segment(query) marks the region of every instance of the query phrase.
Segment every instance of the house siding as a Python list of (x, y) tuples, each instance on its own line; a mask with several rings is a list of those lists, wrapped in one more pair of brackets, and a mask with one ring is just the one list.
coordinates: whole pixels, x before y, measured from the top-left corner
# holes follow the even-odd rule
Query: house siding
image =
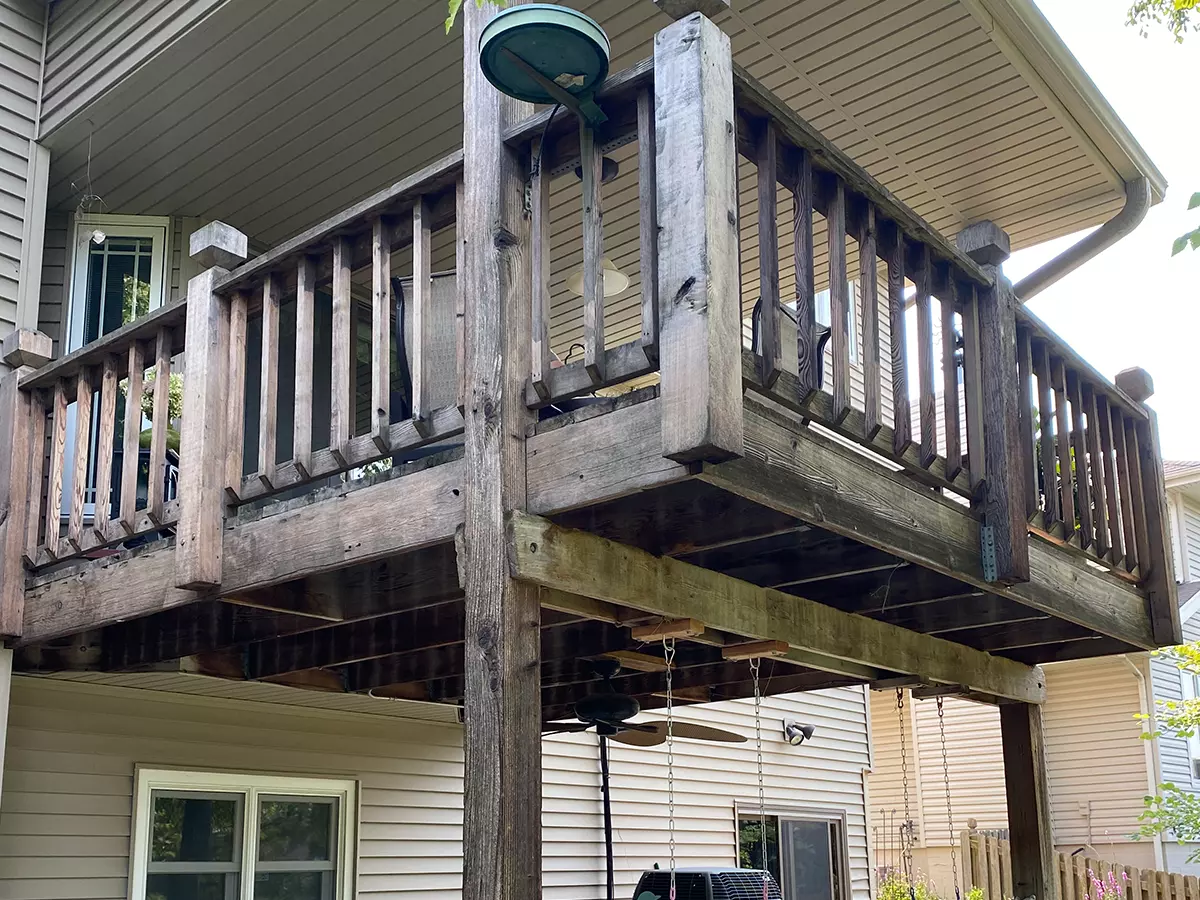
[(44, 21), (44, 4), (38, 0), (0, 0), (0, 339), (12, 331), (18, 320), (18, 283), (22, 258), (30, 176), (31, 141), (36, 131), (38, 91)]
[[(1162, 781), (1172, 783), (1182, 788), (1194, 790), (1200, 788), (1200, 780), (1195, 775), (1186, 738), (1163, 734), (1158, 739), (1161, 775)], [(1155, 703), (1178, 701), (1183, 699), (1180, 670), (1170, 658), (1152, 657), (1150, 662)], [(1200, 640), (1200, 623), (1193, 618), (1183, 622), (1183, 637), (1189, 643)]]
[[(8, 900), (125, 900), (135, 764), (353, 777), (361, 784), (358, 896), (458, 899), (461, 885), (462, 823), (462, 755), (460, 726), (377, 714), (298, 708), (260, 702), (20, 677), (14, 678), (3, 810), (0, 814), (0, 896)], [(844, 689), (764, 701), (764, 763), (767, 803), (788, 808), (845, 812), (853, 900), (869, 898), (863, 770), (867, 764), (866, 709), (861, 689)], [(604, 896), (603, 836), (595, 737), (575, 735), (548, 739), (543, 745), (544, 785), (543, 826), (545, 900), (587, 900)], [(678, 865), (733, 865), (736, 859), (735, 802), (758, 808), (754, 744), (717, 745), (680, 742), (675, 753)], [(665, 752), (613, 745), (611, 759), (618, 896), (629, 896), (642, 869), (667, 860)], [(678, 711), (681, 718), (693, 718), (753, 735), (753, 704), (743, 701)], [(814, 740), (797, 749), (785, 744), (776, 724), (786, 715), (816, 724)], [(278, 687), (236, 683), (228, 689), (240, 696), (278, 696)], [(329, 705), (329, 695), (316, 695), (313, 704)], [(365, 698), (347, 698), (362, 708)]]
[(1187, 566), (1186, 577), (1179, 580), (1190, 581), (1200, 581), (1200, 503), (1185, 497), (1181, 505), (1181, 539), (1183, 543)]

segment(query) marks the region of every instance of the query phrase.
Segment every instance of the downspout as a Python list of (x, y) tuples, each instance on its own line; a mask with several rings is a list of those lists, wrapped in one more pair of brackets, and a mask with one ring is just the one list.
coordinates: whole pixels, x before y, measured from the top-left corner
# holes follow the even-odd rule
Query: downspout
[[(1150, 684), (1139, 666), (1126, 654), (1123, 658), (1132, 670), (1139, 683), (1139, 713), (1147, 718), (1142, 720), (1153, 726), (1152, 718), (1155, 712)], [(1149, 796), (1157, 795), (1161, 781), (1159, 745), (1157, 739), (1143, 740), (1146, 761)], [(1165, 850), (1161, 833), (1156, 833), (1153, 838), (1156, 868), (1160, 871), (1166, 871)]]
[(1013, 292), (1019, 302), (1025, 303), (1042, 291), (1078, 268), (1132, 232), (1143, 220), (1151, 205), (1151, 190), (1149, 181), (1144, 175), (1125, 183), (1125, 205), (1113, 218), (1057, 256), (1046, 263), (1014, 285)]

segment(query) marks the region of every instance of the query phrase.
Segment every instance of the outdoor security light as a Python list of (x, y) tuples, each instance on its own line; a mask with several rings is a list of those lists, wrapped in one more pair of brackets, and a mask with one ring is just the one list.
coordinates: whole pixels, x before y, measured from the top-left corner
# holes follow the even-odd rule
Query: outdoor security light
[(811, 739), (815, 731), (815, 726), (811, 724), (805, 724), (799, 723), (793, 720), (784, 720), (783, 725), (783, 731), (785, 738), (790, 745), (797, 746), (801, 744), (805, 741)]

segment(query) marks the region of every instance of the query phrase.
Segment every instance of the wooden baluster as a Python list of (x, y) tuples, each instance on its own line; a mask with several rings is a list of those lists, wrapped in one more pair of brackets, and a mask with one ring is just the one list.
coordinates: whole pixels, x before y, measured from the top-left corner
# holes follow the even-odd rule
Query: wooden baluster
[[(966, 290), (960, 292), (960, 309), (963, 331), (963, 388), (965, 399), (967, 454), (969, 477), (972, 494), (977, 496), (986, 476), (982, 413), (983, 403), (981, 373), (980, 369), (982, 356), (979, 332), (979, 322), (976, 286), (972, 283), (966, 286)], [(1022, 394), (1018, 392), (1018, 408), (1024, 408)]]
[(60, 553), (59, 541), (63, 503), (63, 486), (67, 427), (68, 385), (66, 380), (61, 378), (56, 381), (53, 392), (49, 479), (46, 518), (45, 547), (52, 558), (57, 558)]
[(1115, 453), (1125, 557), (1124, 562), (1126, 570), (1132, 572), (1137, 569), (1140, 557), (1134, 517), (1129, 450), (1126, 440), (1125, 417), (1121, 410), (1114, 406), (1110, 408), (1112, 419), (1112, 437)]
[[(543, 149), (540, 141), (535, 141), (531, 152), (534, 160), (531, 189), (531, 264), (532, 274), (531, 357), (532, 361), (531, 382), (539, 398), (544, 401), (552, 399), (548, 379), (551, 368), (550, 324), (551, 312), (550, 269), (550, 196), (551, 176), (540, 164)], [(643, 285), (647, 276), (642, 272)]]
[(1093, 527), (1087, 439), (1085, 420), (1085, 409), (1080, 381), (1076, 373), (1070, 370), (1066, 375), (1066, 391), (1071, 410), (1071, 443), (1078, 496), (1076, 508), (1079, 524), (1078, 536), (1081, 549), (1087, 550), (1093, 545), (1094, 537)]
[(774, 125), (769, 119), (758, 132), (756, 145), (760, 294), (759, 361), (760, 377), (765, 387), (773, 386), (778, 377), (781, 366), (781, 350), (778, 237), (777, 230), (777, 186), (778, 164), (777, 158), (778, 136)]
[(656, 169), (655, 165), (656, 141), (653, 91), (648, 89), (640, 92), (638, 96), (638, 151), (640, 272), (642, 296), (642, 347), (648, 360), (652, 363), (658, 362), (659, 309), (658, 302), (658, 262), (657, 239), (658, 234)]
[(412, 381), (413, 421), (420, 433), (429, 434), (433, 409), (434, 372), (431, 361), (432, 331), (432, 286), (431, 213), (427, 198), (422, 196), (413, 207), (413, 280), (412, 303), (413, 313), (412, 348)]
[(1019, 431), (1021, 435), (1022, 467), (1024, 473), (1026, 518), (1032, 522), (1039, 511), (1038, 483), (1035, 448), (1036, 438), (1033, 423), (1034, 397), (1032, 350), (1030, 334), (1028, 328), (1018, 328), (1017, 334)]
[(41, 519), (44, 489), (43, 478), (43, 458), (45, 451), (47, 409), (41, 391), (32, 391), (29, 397), (31, 424), (31, 446), (29, 504), (26, 528), (24, 557), (27, 565), (37, 565), (38, 547), (41, 542)]
[(1064, 538), (1069, 541), (1075, 541), (1077, 524), (1075, 509), (1074, 478), (1071, 454), (1071, 426), (1067, 392), (1065, 365), (1061, 359), (1055, 357), (1052, 361), (1052, 380), (1055, 396), (1056, 438), (1056, 449), (1060, 490), (1060, 505), (1064, 530)]
[(236, 291), (230, 296), (229, 305), (230, 329), (227, 384), (228, 398), (225, 421), (225, 488), (227, 499), (235, 503), (239, 500), (244, 463), (245, 419), (245, 398), (247, 363), (248, 297), (243, 291)]
[(918, 268), (915, 274), (916, 290), (915, 301), (917, 313), (919, 383), (920, 453), (919, 462), (926, 469), (938, 458), (936, 410), (936, 397), (934, 387), (933, 325), (931, 301), (932, 285), (932, 266), (928, 246), (923, 244), (917, 248)]
[(96, 542), (103, 544), (109, 540), (109, 521), (111, 514), (110, 502), (113, 458), (113, 447), (115, 436), (118, 358), (109, 354), (102, 363), (99, 415), (97, 429), (97, 440), (93, 530)]
[(846, 201), (844, 183), (835, 176), (830, 186), (826, 214), (828, 245), (831, 337), (833, 377), (833, 414), (835, 421), (841, 422), (851, 410), (849, 306), (845, 241), (846, 237)]
[(466, 409), (466, 364), (465, 321), (466, 317), (465, 272), (465, 252), (462, 228), (462, 224), (465, 220), (465, 183), (461, 174), (455, 182), (456, 218), (455, 264), (458, 275), (456, 280), (455, 303), (456, 397), (458, 409), (465, 415)]
[(1060, 519), (1055, 443), (1052, 423), (1054, 416), (1051, 406), (1052, 384), (1050, 372), (1049, 349), (1045, 342), (1040, 342), (1033, 347), (1035, 373), (1038, 384), (1038, 419), (1040, 431), (1040, 467), (1042, 478), (1044, 521), (1044, 529), (1052, 532)]
[(589, 125), (580, 121), (580, 153), (582, 172), (582, 196), (584, 347), (584, 366), (593, 383), (600, 384), (605, 380), (605, 359), (603, 239), (601, 185), (603, 156), (595, 146), (595, 133)]
[(961, 444), (959, 370), (957, 356), (957, 334), (955, 326), (955, 312), (958, 305), (957, 288), (952, 272), (947, 274), (945, 296), (939, 299), (941, 315), (942, 346), (943, 400), (946, 456), (946, 478), (955, 479), (962, 469), (962, 453)]
[(1093, 519), (1094, 535), (1094, 548), (1097, 556), (1105, 557), (1111, 548), (1105, 496), (1104, 458), (1101, 448), (1101, 430), (1097, 409), (1095, 393), (1091, 385), (1084, 383), (1082, 387), (1082, 404), (1087, 419), (1085, 435), (1089, 459), (1088, 466), (1090, 477), (1090, 491), (1088, 499)]
[(152, 421), (147, 498), (147, 514), (151, 522), (157, 525), (163, 524), (164, 518), (167, 440), (170, 423), (169, 402), (172, 342), (170, 329), (164, 328), (158, 332), (156, 340), (156, 369), (153, 390)]
[(391, 333), (391, 252), (389, 223), (381, 216), (374, 220), (372, 230), (372, 390), (371, 438), (377, 449), (384, 452), (390, 449)]
[(354, 433), (355, 418), (354, 373), (354, 305), (351, 293), (351, 265), (352, 251), (350, 243), (345, 237), (339, 237), (334, 241), (332, 280), (332, 353), (330, 443), (331, 452), (341, 467), (351, 465), (346, 448)]
[(303, 256), (297, 265), (297, 289), (295, 339), (295, 384), (293, 434), (293, 463), (301, 480), (311, 477), (312, 467), (313, 361), (315, 314), (315, 266), (311, 257)]
[(1104, 489), (1111, 549), (1111, 562), (1115, 565), (1123, 564), (1125, 547), (1120, 518), (1120, 505), (1116, 463), (1116, 443), (1114, 439), (1112, 414), (1105, 396), (1098, 393), (1095, 398), (1103, 464)]
[(1145, 576), (1149, 568), (1151, 557), (1150, 532), (1147, 526), (1147, 515), (1142, 474), (1143, 468), (1142, 449), (1137, 423), (1132, 416), (1124, 416), (1124, 424), (1126, 451), (1128, 455), (1128, 470), (1134, 539), (1141, 576)]
[(898, 226), (893, 225), (891, 238), (887, 250), (887, 258), (891, 348), (891, 380), (893, 401), (894, 451), (897, 456), (903, 455), (912, 444), (911, 407), (908, 386), (905, 287), (906, 248), (904, 235)]
[(84, 549), (83, 537), (84, 533), (83, 517), (87, 490), (87, 481), (94, 393), (91, 381), (92, 371), (87, 367), (83, 367), (76, 379), (76, 406), (70, 511), (66, 539), (71, 551), (78, 553)]
[(804, 403), (818, 390), (817, 369), (818, 362), (815, 352), (816, 335), (815, 304), (813, 212), (813, 178), (809, 152), (798, 149), (796, 157), (796, 180), (793, 192), (794, 226), (793, 233), (793, 254), (796, 284), (797, 344), (799, 402)]
[(878, 254), (875, 206), (867, 201), (858, 232), (859, 254), (859, 283), (863, 317), (862, 321), (863, 343), (860, 355), (863, 364), (864, 386), (864, 410), (865, 436), (867, 440), (873, 439), (882, 427), (881, 406), (881, 374), (878, 291)]
[(140, 342), (135, 341), (129, 346), (122, 461), (119, 525), (126, 535), (136, 534), (136, 507), (142, 419), (142, 402), (144, 387), (144, 351)]
[(280, 335), (279, 330), (281, 287), (278, 277), (270, 273), (263, 284), (260, 371), (259, 438), (257, 476), (266, 489), (272, 489), (276, 478), (277, 453), (278, 373)]

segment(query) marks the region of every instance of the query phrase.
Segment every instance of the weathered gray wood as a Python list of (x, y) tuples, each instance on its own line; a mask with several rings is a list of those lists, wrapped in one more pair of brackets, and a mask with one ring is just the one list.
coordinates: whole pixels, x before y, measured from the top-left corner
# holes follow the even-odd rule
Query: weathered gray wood
[(859, 285), (862, 307), (862, 320), (863, 344), (860, 355), (863, 367), (865, 437), (869, 440), (876, 436), (883, 424), (881, 413), (881, 371), (878, 292), (878, 250), (875, 206), (868, 202), (863, 212), (858, 233), (859, 255)]
[(659, 224), (660, 349), (663, 455), (678, 461), (727, 459), (742, 454), (741, 384), (739, 358), (741, 347), (741, 313), (738, 287), (736, 154), (730, 39), (706, 18), (694, 14), (661, 30), (655, 37), (655, 124), (657, 143), (657, 201)]
[(268, 276), (263, 285), (261, 339), (261, 361), (259, 419), (259, 441), (257, 475), (264, 487), (271, 488), (274, 482), (277, 463), (278, 389), (281, 290), (278, 278), (273, 274)]
[(1183, 641), (1176, 584), (1172, 569), (1170, 523), (1166, 512), (1168, 500), (1166, 492), (1156, 414), (1150, 409), (1149, 420), (1139, 427), (1140, 466), (1146, 518), (1145, 525), (1148, 537), (1148, 554), (1142, 561), (1142, 582), (1147, 595), (1155, 639), (1165, 646), (1175, 646)]
[(781, 351), (778, 231), (777, 227), (778, 137), (773, 124), (768, 120), (757, 135), (756, 158), (757, 169), (760, 305), (759, 347), (761, 379), (765, 385), (773, 385), (781, 366)]
[(229, 295), (229, 340), (226, 387), (228, 398), (225, 421), (225, 490), (228, 500), (236, 503), (241, 483), (244, 464), (246, 375), (247, 369), (247, 297), (245, 292), (238, 290)]
[(674, 19), (679, 19), (698, 12), (710, 18), (715, 17), (730, 9), (730, 0), (653, 0), (658, 9)]
[(1060, 499), (1065, 540), (1075, 541), (1077, 522), (1075, 513), (1074, 476), (1071, 454), (1071, 430), (1070, 413), (1066, 387), (1066, 372), (1061, 360), (1057, 357), (1052, 360), (1051, 377), (1055, 400), (1055, 446), (1058, 463), (1057, 467), (1060, 490)]
[[(76, 380), (75, 404), (76, 408), (72, 474), (72, 489), (66, 542), (73, 551), (77, 552), (83, 549), (84, 524), (83, 519), (86, 495), (94, 392), (92, 384), (93, 371), (89, 369), (82, 372)], [(68, 555), (65, 551), (59, 555)]]
[(388, 224), (382, 215), (374, 219), (372, 226), (372, 285), (371, 356), (372, 360), (370, 434), (381, 451), (388, 451), (387, 440), (390, 418), (391, 301), (391, 257)]
[[(457, 283), (455, 306), (456, 381), (457, 385), (456, 393), (458, 410), (465, 413), (467, 390), (466, 375), (465, 296), (460, 283)], [(464, 179), (460, 176), (455, 183), (456, 219), (455, 263), (457, 272), (463, 272), (465, 251), (460, 224), (464, 220), (465, 186)]]
[(908, 381), (906, 304), (905, 297), (905, 273), (906, 247), (903, 232), (893, 224), (890, 229), (886, 250), (889, 305), (889, 319), (891, 350), (890, 370), (892, 395), (894, 436), (893, 449), (898, 456), (906, 453), (912, 444), (911, 406)]
[(1101, 447), (1101, 426), (1097, 410), (1096, 394), (1090, 385), (1085, 383), (1082, 388), (1082, 404), (1086, 417), (1086, 436), (1088, 460), (1088, 467), (1090, 474), (1090, 492), (1087, 499), (1093, 519), (1095, 553), (1101, 557), (1105, 557), (1111, 548), (1105, 491), (1104, 459)]
[(916, 286), (915, 305), (917, 316), (918, 371), (920, 441), (920, 458), (922, 466), (929, 466), (938, 456), (936, 397), (934, 387), (934, 368), (932, 303), (931, 299), (933, 274), (931, 257), (925, 244), (916, 248), (917, 263), (913, 278)]
[(52, 421), (50, 443), (49, 478), (47, 496), (45, 539), (45, 546), (53, 558), (59, 554), (60, 525), (63, 506), (63, 489), (66, 443), (68, 397), (66, 379), (60, 379), (55, 385), (52, 396), (51, 417)]
[(596, 146), (594, 129), (581, 119), (580, 124), (583, 267), (584, 357), (584, 367), (595, 384), (605, 381), (604, 360), (605, 341), (604, 314), (603, 223), (601, 186), (603, 154)]
[(1056, 457), (1057, 453), (1054, 432), (1055, 416), (1052, 408), (1053, 396), (1048, 344), (1043, 342), (1033, 345), (1034, 371), (1037, 379), (1038, 395), (1039, 461), (1042, 483), (1044, 528), (1052, 532), (1062, 521), (1060, 509)]
[(982, 414), (987, 476), (982, 503), (984, 524), (991, 528), (994, 540), (997, 582), (1004, 584), (1014, 584), (1030, 580), (1030, 553), (1023, 499), (1021, 438), (1018, 408), (1015, 301), (1010, 287), (997, 270), (995, 286), (978, 292), (983, 404)]
[(13, 368), (27, 367), (33, 369), (39, 368), (49, 362), (52, 357), (53, 342), (51, 337), (44, 333), (24, 328), (18, 328), (6, 336), (0, 343), (0, 359)]
[(191, 233), (189, 240), (189, 255), (200, 266), (206, 269), (214, 267), (220, 267), (224, 273), (246, 261), (248, 254), (248, 239), (246, 235), (229, 225), (220, 221), (213, 221)]
[(95, 487), (93, 525), (95, 540), (102, 543), (108, 541), (109, 523), (111, 512), (111, 492), (113, 453), (113, 446), (115, 438), (116, 408), (118, 381), (118, 358), (110, 354), (103, 362), (101, 372), (99, 412), (97, 430), (97, 447), (95, 461)]
[(945, 295), (939, 298), (941, 318), (943, 391), (944, 430), (946, 470), (949, 477), (955, 477), (962, 469), (961, 429), (960, 418), (960, 386), (955, 312), (958, 302), (956, 280), (947, 277)]
[(338, 237), (333, 246), (332, 297), (332, 345), (330, 450), (343, 465), (347, 463), (344, 454), (344, 448), (353, 436), (355, 407), (354, 390), (354, 304), (351, 294), (351, 250), (348, 239)]
[(542, 143), (539, 138), (533, 144), (531, 153), (533, 158), (530, 190), (531, 202), (531, 258), (532, 280), (531, 363), (531, 385), (539, 400), (550, 401), (551, 395), (548, 378), (552, 368), (550, 338), (551, 298), (550, 195), (551, 179), (548, 171), (541, 166)]
[(296, 332), (295, 349), (295, 383), (293, 437), (293, 462), (301, 472), (307, 472), (311, 465), (313, 437), (312, 432), (313, 398), (313, 355), (315, 320), (315, 265), (311, 256), (302, 256), (298, 263), (297, 270)]
[(1131, 572), (1137, 569), (1140, 561), (1138, 539), (1135, 523), (1131, 474), (1131, 460), (1128, 447), (1124, 413), (1112, 407), (1112, 436), (1117, 476), (1117, 484), (1120, 507), (1120, 518), (1123, 532), (1124, 564), (1126, 569)]
[(412, 365), (413, 418), (419, 430), (426, 430), (435, 405), (433, 399), (435, 371), (432, 362), (432, 282), (431, 213), (427, 199), (421, 196), (413, 207), (413, 344)]
[[(213, 284), (226, 273), (223, 269), (211, 268), (188, 281), (187, 352), (185, 358), (183, 416), (179, 446), (188, 448), (182, 459), (178, 484), (179, 516), (176, 534), (176, 587), (200, 590), (220, 585), (222, 578), (222, 535), (225, 507), (228, 377), (231, 327), (229, 303), (213, 292)], [(241, 441), (241, 429), (229, 435), (230, 440)], [(308, 365), (311, 373), (311, 331), (310, 327)], [(312, 272), (300, 274), (302, 280)], [(309, 396), (311, 405), (311, 374)]]
[(1032, 522), (1039, 511), (1038, 472), (1036, 449), (1038, 441), (1033, 423), (1033, 412), (1035, 408), (1035, 396), (1032, 349), (1029, 328), (1019, 327), (1017, 333), (1018, 381), (1018, 408), (1021, 445), (1021, 466), (1024, 485), (1025, 511), (1027, 520)]
[(125, 533), (131, 535), (135, 533), (138, 463), (142, 417), (141, 413), (144, 382), (144, 352), (140, 341), (135, 339), (128, 344), (128, 357), (122, 463), (119, 525)]
[(639, 255), (642, 301), (642, 346), (648, 361), (657, 364), (659, 341), (658, 255), (658, 228), (656, 172), (656, 142), (654, 97), (652, 87), (639, 92), (637, 100), (638, 122), (639, 248)]
[(798, 402), (804, 403), (819, 389), (815, 348), (816, 333), (814, 268), (815, 256), (812, 218), (814, 191), (810, 153), (799, 149), (796, 153), (796, 178), (793, 188), (793, 257), (795, 272), (796, 294), (798, 382)]
[(1139, 575), (1143, 576), (1150, 560), (1150, 536), (1146, 522), (1145, 492), (1142, 482), (1142, 451), (1139, 438), (1138, 423), (1124, 416), (1125, 441), (1128, 464), (1128, 476), (1130, 488), (1130, 501), (1135, 544), (1139, 569)]
[(1059, 900), (1059, 883), (1052, 827), (1049, 786), (1046, 766), (1043, 715), (1040, 707), (1022, 702), (999, 706), (1009, 824), (1011, 861), (1014, 896), (1039, 900)]
[(527, 385), (525, 392), (526, 403), (532, 409), (541, 408), (557, 401), (593, 393), (600, 386), (615, 385), (655, 372), (656, 366), (647, 359), (644, 351), (639, 342), (627, 342), (605, 350), (605, 380), (599, 384), (593, 381), (581, 359), (551, 369), (546, 377), (545, 386), (547, 397), (543, 399), (538, 394), (531, 383)]
[(1123, 370), (1114, 377), (1114, 385), (1135, 402), (1143, 403), (1154, 395), (1154, 385), (1152, 377), (1145, 369), (1138, 367), (1131, 367)]
[(849, 298), (846, 265), (846, 203), (844, 183), (835, 177), (829, 187), (826, 214), (826, 223), (828, 243), (831, 341), (832, 353), (833, 411), (835, 420), (842, 421), (851, 410), (849, 310)]
[(1065, 375), (1066, 381), (1066, 395), (1070, 405), (1070, 430), (1071, 452), (1074, 468), (1075, 481), (1078, 491), (1078, 501), (1076, 509), (1079, 523), (1078, 539), (1081, 549), (1087, 550), (1093, 545), (1094, 537), (1091, 497), (1093, 492), (1090, 485), (1088, 451), (1084, 406), (1081, 386), (1077, 375), (1072, 371), (1067, 371)]
[(167, 448), (167, 432), (170, 426), (169, 401), (170, 380), (172, 361), (172, 344), (170, 332), (166, 329), (161, 329), (157, 337), (155, 347), (155, 377), (153, 389), (151, 435), (149, 454), (149, 469), (146, 512), (152, 523), (160, 524), (164, 523), (166, 454)]
[(643, 610), (669, 619), (696, 618), (709, 628), (755, 640), (781, 640), (798, 649), (822, 655), (828, 668), (840, 660), (860, 666), (910, 674), (945, 683), (964, 684), (985, 693), (1036, 703), (1044, 699), (1044, 687), (1038, 670), (956, 644), (848, 613), (814, 601), (760, 587), (668, 557), (661, 557), (587, 533), (564, 528), (539, 517), (515, 512), (510, 515), (510, 558), (517, 577), (538, 585)]
[[(464, 845), (463, 900), (537, 900), (541, 897), (540, 611), (537, 591), (510, 578), (506, 561), (505, 510), (524, 507), (527, 501), (525, 434), (534, 419), (525, 402), (524, 386), (531, 369), (531, 284), (530, 223), (524, 212), (525, 164), (520, 155), (503, 144), (504, 129), (532, 112), (531, 106), (500, 95), (485, 79), (475, 56), (481, 33), (497, 9), (464, 4), (464, 120), (471, 124), (464, 131), (465, 186), (458, 235), (462, 250), (458, 287), (465, 304), (465, 522), (457, 548), (465, 599), (464, 833), (489, 836)], [(602, 323), (596, 322), (595, 349), (603, 353)]]
[[(44, 447), (32, 444), (34, 416), (40, 414), (40, 406), (35, 410), (30, 393), (19, 389), (19, 381), (31, 370), (20, 367), (0, 376), (0, 434), (11, 435), (11, 445), (7, 453), (0, 455), (0, 636), (8, 638), (19, 637), (23, 629), (25, 594), (25, 556), (27, 536), (27, 503), (41, 488), (41, 458)], [(31, 515), (37, 516), (37, 505), (31, 505)]]
[(1100, 436), (1101, 451), (1103, 458), (1104, 483), (1111, 552), (1111, 562), (1115, 565), (1121, 565), (1124, 559), (1125, 549), (1123, 530), (1121, 526), (1119, 490), (1117, 483), (1116, 450), (1113, 433), (1113, 420), (1106, 396), (1097, 394), (1095, 399)]
[[(972, 493), (977, 495), (986, 477), (986, 455), (984, 449), (985, 437), (982, 416), (981, 346), (979, 332), (978, 309), (975, 285), (969, 285), (964, 293), (960, 284), (958, 285), (963, 332), (963, 391), (965, 400), (967, 451), (969, 474)], [(1023, 407), (1023, 395), (1018, 394), (1019, 407)]]

